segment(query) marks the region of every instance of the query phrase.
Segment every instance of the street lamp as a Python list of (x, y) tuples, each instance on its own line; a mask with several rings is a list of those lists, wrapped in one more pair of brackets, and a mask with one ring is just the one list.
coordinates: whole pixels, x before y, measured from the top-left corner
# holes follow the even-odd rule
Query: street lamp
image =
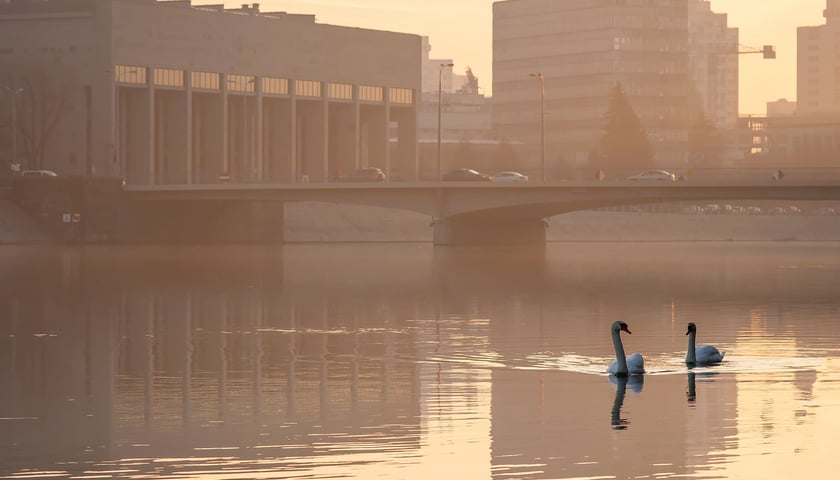
[(439, 65), (438, 98), (438, 108), (437, 141), (437, 171), (438, 181), (441, 177), (441, 135), (442, 103), (442, 73), (444, 68), (449, 67), (454, 67), (453, 63), (442, 64)]
[(10, 93), (11, 101), (11, 163), (10, 161), (11, 166), (17, 165), (17, 132), (16, 109), (16, 98), (17, 94), (21, 93), (25, 90), (22, 88), (12, 89), (11, 85), (4, 87), (4, 89)]
[(540, 92), (541, 116), (540, 126), (541, 138), (541, 154), (540, 158), (541, 164), (541, 171), (542, 181), (546, 182), (545, 159), (545, 81), (543, 73), (530, 73), (529, 77), (539, 78), (541, 90)]

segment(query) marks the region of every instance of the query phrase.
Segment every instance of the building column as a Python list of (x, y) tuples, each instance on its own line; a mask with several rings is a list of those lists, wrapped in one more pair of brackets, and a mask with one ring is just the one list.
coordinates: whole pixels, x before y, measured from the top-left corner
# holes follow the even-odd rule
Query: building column
[(323, 182), (327, 184), (330, 180), (329, 153), (329, 137), (330, 133), (329, 128), (329, 101), (328, 82), (322, 80), (321, 85), (321, 91), (322, 99), (321, 110), (322, 136), (321, 140), (322, 144), (322, 162), (324, 174)]
[(361, 168), (360, 162), (361, 156), (360, 148), (361, 142), (360, 138), (361, 132), (360, 124), (361, 120), (361, 102), (359, 96), (359, 84), (353, 84), (353, 127), (354, 131), (353, 138), (353, 162), (354, 168)]
[(263, 105), (264, 101), (262, 83), (262, 77), (254, 76), (255, 85), (256, 105), (255, 113), (256, 117), (255, 122), (255, 141), (254, 152), (257, 169), (257, 182), (265, 182), (265, 177), (266, 167), (264, 163), (264, 148), (263, 144), (264, 128)]
[(186, 113), (185, 117), (186, 127), (185, 150), (186, 172), (186, 181), (188, 185), (194, 183), (194, 178), (193, 171), (194, 167), (193, 150), (193, 125), (192, 104), (193, 98), (192, 93), (191, 70), (184, 70), (184, 79), (185, 107)]
[(433, 245), (487, 245), (496, 246), (545, 245), (547, 224), (541, 219), (504, 219), (482, 218), (462, 218), (458, 219), (439, 219), (433, 223)]
[(297, 106), (296, 83), (293, 79), (289, 79), (289, 96), (290, 106), (289, 139), (288, 148), (292, 180), (295, 184), (299, 182), (297, 148)]
[(223, 173), (230, 175), (230, 161), (228, 149), (229, 141), (229, 107), (228, 103), (229, 99), (228, 88), (228, 75), (220, 72), (220, 84), (222, 99), (222, 124), (221, 135), (222, 143), (221, 147), (222, 155), (222, 167)]
[(147, 89), (147, 103), (146, 107), (147, 111), (148, 131), (147, 145), (148, 145), (147, 159), (148, 183), (152, 185), (156, 183), (156, 131), (155, 127), (156, 121), (156, 111), (155, 106), (156, 102), (154, 84), (154, 71), (153, 67), (146, 67), (147, 71), (146, 87)]
[(390, 136), (390, 89), (387, 87), (383, 87), (384, 117), (384, 139), (385, 145), (384, 149), (385, 161), (385, 168), (386, 178), (391, 179), (391, 159)]

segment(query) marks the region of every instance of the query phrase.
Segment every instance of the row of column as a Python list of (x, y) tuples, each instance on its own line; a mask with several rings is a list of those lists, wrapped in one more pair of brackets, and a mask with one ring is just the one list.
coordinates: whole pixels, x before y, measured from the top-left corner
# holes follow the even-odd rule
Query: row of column
[(227, 76), (221, 75), (221, 90), (215, 91), (194, 89), (187, 80), (184, 88), (156, 87), (150, 74), (145, 84), (119, 84), (115, 86), (116, 158), (120, 174), (130, 184), (194, 184), (267, 182), (288, 183), (335, 181), (342, 171), (363, 166), (377, 166), (390, 173), (393, 166), (390, 144), (392, 122), (397, 124), (397, 162), (402, 176), (415, 179), (419, 171), (416, 141), (417, 111), (415, 105), (393, 106), (389, 101), (387, 88), (383, 88), (384, 98), (382, 104), (359, 101), (359, 85), (353, 85), (353, 100), (328, 99), (328, 82), (321, 82), (321, 97), (296, 96), (293, 80), (289, 82), (289, 94), (285, 96), (264, 95), (257, 76), (254, 92), (232, 92), (227, 89)]

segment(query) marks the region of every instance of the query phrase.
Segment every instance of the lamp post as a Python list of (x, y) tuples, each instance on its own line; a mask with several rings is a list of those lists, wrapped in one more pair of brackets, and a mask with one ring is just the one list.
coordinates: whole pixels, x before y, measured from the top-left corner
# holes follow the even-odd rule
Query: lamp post
[(538, 78), (540, 82), (540, 117), (541, 153), (540, 157), (541, 167), (541, 173), (542, 181), (546, 182), (545, 157), (545, 81), (543, 73), (530, 73), (530, 77)]
[(437, 179), (441, 180), (441, 137), (442, 129), (441, 125), (442, 115), (442, 73), (444, 68), (449, 67), (454, 67), (453, 63), (442, 64), (439, 65), (438, 98), (438, 107), (437, 140)]
[(11, 85), (4, 88), (10, 93), (11, 101), (11, 129), (10, 127), (11, 135), (11, 160), (10, 164), (13, 166), (17, 164), (17, 132), (16, 109), (16, 98), (17, 94), (21, 93), (25, 90), (22, 88), (12, 89)]

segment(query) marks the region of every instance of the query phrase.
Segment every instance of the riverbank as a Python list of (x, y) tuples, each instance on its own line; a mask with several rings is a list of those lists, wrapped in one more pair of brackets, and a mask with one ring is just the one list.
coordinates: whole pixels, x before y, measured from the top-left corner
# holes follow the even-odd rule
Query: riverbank
[[(840, 215), (755, 215), (733, 214), (726, 215), (649, 213), (585, 211), (551, 217), (546, 237), (549, 242), (614, 241), (650, 242), (711, 241), (840, 241)], [(285, 209), (285, 242), (290, 243), (386, 242), (432, 242), (431, 218), (420, 214), (385, 208), (317, 203), (289, 203)], [(42, 244), (51, 242), (47, 230), (25, 214), (14, 203), (0, 200), (0, 244)]]
[[(609, 241), (840, 241), (840, 216), (814, 215), (678, 214), (583, 211), (554, 216), (549, 221), (547, 240), (551, 242)], [(290, 243), (323, 242), (428, 242), (432, 240), (431, 218), (425, 215), (384, 208), (313, 203), (299, 203), (286, 205), (285, 240)]]

